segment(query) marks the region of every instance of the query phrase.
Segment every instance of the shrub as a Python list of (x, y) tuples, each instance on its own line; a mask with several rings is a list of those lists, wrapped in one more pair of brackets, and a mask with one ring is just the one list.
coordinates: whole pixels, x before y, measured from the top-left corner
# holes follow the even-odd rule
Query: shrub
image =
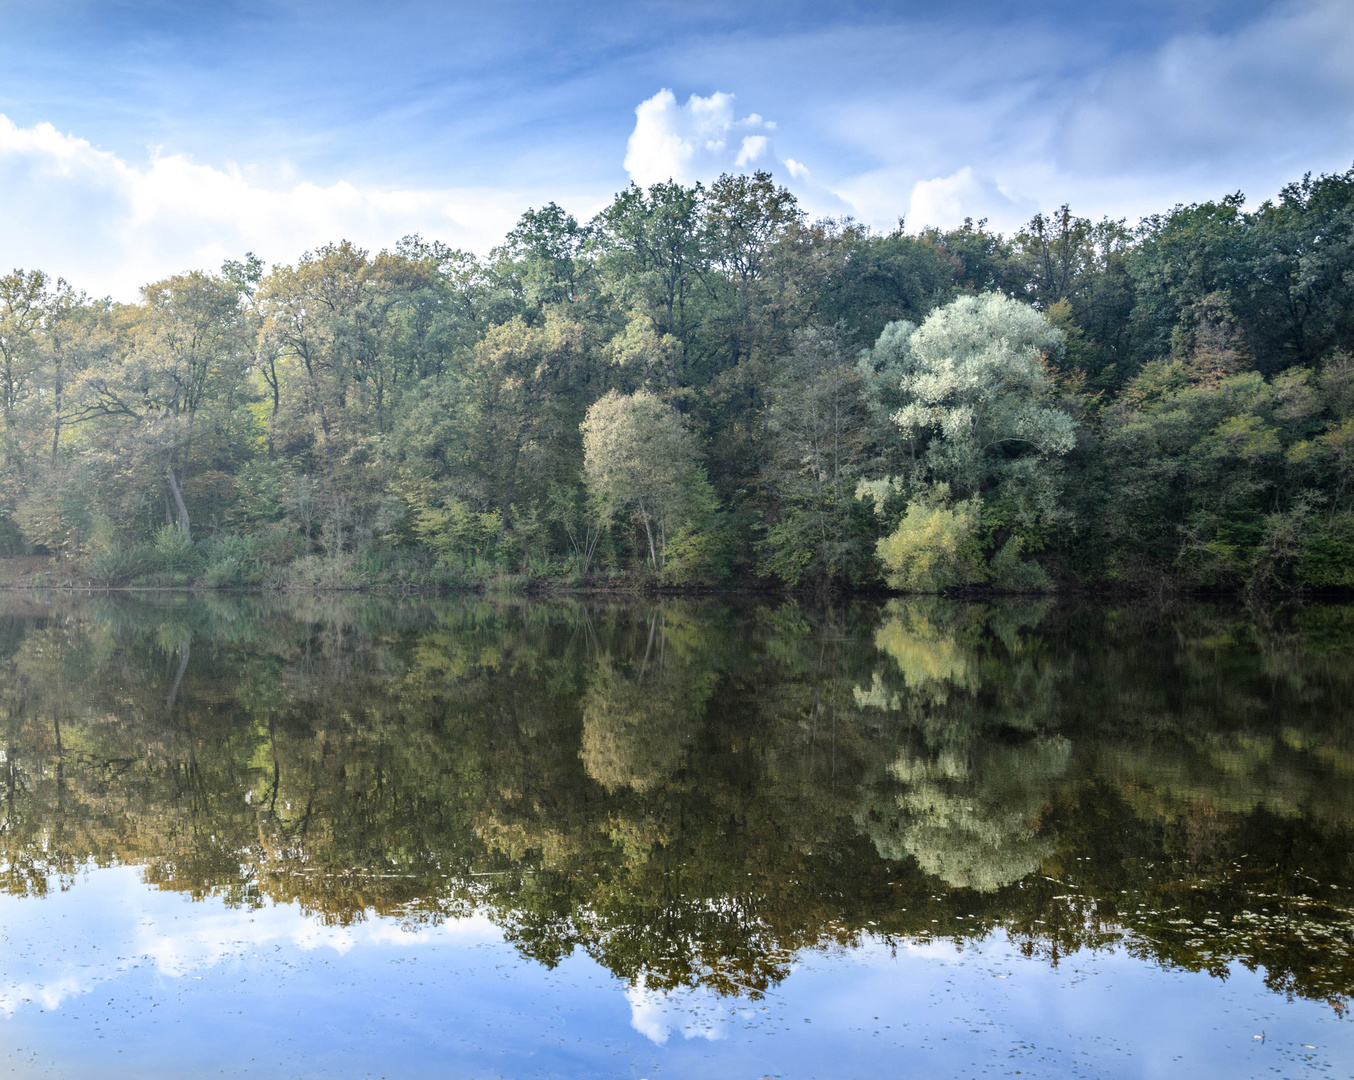
[(263, 567), (258, 557), (259, 540), (251, 536), (222, 535), (212, 539), (205, 547), (206, 568), (203, 573), (200, 583), (213, 588), (256, 585), (263, 579)]
[(114, 545), (96, 554), (90, 562), (90, 574), (93, 579), (107, 586), (127, 584), (148, 571), (152, 560), (153, 550), (141, 545), (130, 548)]
[(980, 511), (977, 498), (949, 506), (912, 502), (895, 532), (879, 541), (878, 554), (888, 573), (888, 582), (892, 587), (909, 591), (932, 592), (955, 586), (981, 582), (986, 576), (977, 536)]
[(1010, 592), (1051, 592), (1054, 588), (1052, 580), (1043, 566), (1032, 560), (1022, 560), (1023, 543), (1020, 537), (1012, 536), (991, 559), (990, 570), (992, 584), (999, 589)]
[(168, 574), (181, 574), (191, 572), (199, 563), (199, 555), (188, 538), (174, 525), (164, 525), (157, 531), (154, 543), (154, 555), (155, 569)]

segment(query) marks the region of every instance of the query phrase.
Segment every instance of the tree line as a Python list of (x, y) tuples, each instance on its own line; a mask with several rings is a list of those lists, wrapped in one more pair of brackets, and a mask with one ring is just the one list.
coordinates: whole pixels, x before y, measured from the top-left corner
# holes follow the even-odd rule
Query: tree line
[(268, 268), (255, 256), (148, 284), (135, 304), (93, 298), (34, 269), (0, 277), (0, 551), (54, 556), (62, 581), (292, 587), (512, 582), (689, 586), (727, 583), (930, 591), (965, 585), (1040, 591), (1068, 585), (1330, 588), (1354, 583), (1354, 170), (1297, 181), (1250, 211), (1239, 194), (1150, 216), (1137, 224), (1041, 213), (1009, 237), (971, 220), (958, 229), (876, 232), (850, 220), (811, 219), (767, 173), (628, 189), (586, 223), (553, 204), (529, 211), (486, 258), (412, 236), (374, 255), (345, 240)]

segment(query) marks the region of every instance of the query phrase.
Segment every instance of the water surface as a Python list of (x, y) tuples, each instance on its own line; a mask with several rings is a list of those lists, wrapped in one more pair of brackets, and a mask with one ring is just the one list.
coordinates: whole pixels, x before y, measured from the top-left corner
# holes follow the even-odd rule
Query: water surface
[(647, 604), (220, 597), (14, 597), (0, 603), (0, 1074), (67, 1076), (1096, 1076), (1349, 1075), (1354, 1054), (1347, 1004), (1354, 981), (1354, 608), (1318, 605), (1273, 609), (899, 601), (838, 606), (675, 601)]

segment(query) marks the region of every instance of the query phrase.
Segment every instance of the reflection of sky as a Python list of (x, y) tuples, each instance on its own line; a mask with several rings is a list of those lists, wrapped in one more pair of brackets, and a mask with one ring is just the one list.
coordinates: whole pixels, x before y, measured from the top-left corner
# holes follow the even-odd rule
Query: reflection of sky
[(724, 999), (701, 990), (664, 993), (644, 985), (628, 987), (585, 956), (574, 956), (552, 971), (520, 958), (488, 921), (476, 918), (434, 927), (403, 928), (390, 920), (371, 920), (346, 928), (324, 927), (288, 905), (245, 912), (144, 888), (131, 869), (94, 871), (68, 891), (39, 901), (0, 897), (4, 956), (0, 966), (0, 1066), (73, 1078), (217, 1075), (532, 1076), (945, 1076), (985, 1071), (1031, 1075), (1237, 1077), (1354, 1061), (1354, 1027), (1320, 1004), (1287, 1001), (1265, 989), (1258, 975), (1237, 969), (1228, 980), (1162, 970), (1121, 953), (1073, 956), (1056, 968), (1020, 955), (999, 938), (959, 951), (948, 943), (806, 954), (786, 981), (764, 1000)]

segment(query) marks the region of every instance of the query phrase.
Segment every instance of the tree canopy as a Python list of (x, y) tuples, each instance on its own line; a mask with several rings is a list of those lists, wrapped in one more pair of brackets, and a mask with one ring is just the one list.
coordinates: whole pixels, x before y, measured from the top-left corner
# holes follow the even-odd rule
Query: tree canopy
[(1085, 220), (1064, 206), (1005, 236), (970, 220), (958, 229), (877, 233), (849, 220), (811, 219), (767, 173), (624, 190), (590, 221), (551, 203), (530, 211), (485, 258), (412, 235), (375, 254), (342, 240), (269, 267), (252, 255), (148, 284), (135, 304), (91, 298), (33, 268), (0, 276), (0, 552), (51, 556), (59, 579), (78, 583), (321, 586), (477, 584), (495, 578), (548, 584), (939, 588), (968, 584), (1036, 590), (1072, 583), (1226, 588), (1342, 588), (1354, 585), (1354, 497), (1348, 427), (1354, 414), (1354, 172), (1301, 179), (1252, 208), (1239, 194), (1170, 210), (1137, 223)]

